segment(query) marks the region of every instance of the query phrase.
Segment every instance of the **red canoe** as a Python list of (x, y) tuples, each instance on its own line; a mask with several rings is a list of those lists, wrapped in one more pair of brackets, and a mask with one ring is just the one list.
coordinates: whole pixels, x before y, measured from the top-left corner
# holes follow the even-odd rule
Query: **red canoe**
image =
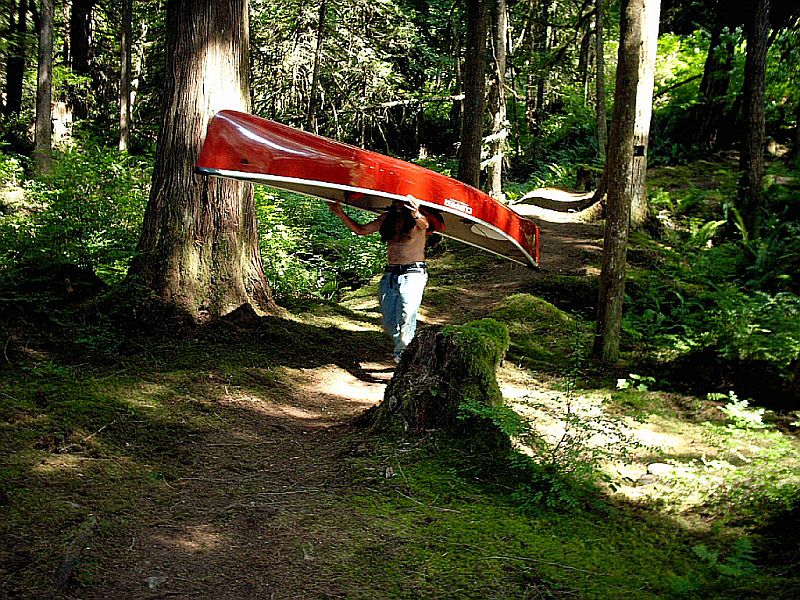
[(198, 173), (259, 183), (349, 205), (376, 213), (382, 212), (396, 199), (403, 199), (410, 195), (417, 199), (423, 207), (435, 208), (443, 214), (444, 226), (438, 233), (529, 266), (539, 266), (539, 229), (537, 225), (481, 191), (446, 176), (407, 162), (338, 142), (248, 114), (226, 110), (217, 113), (209, 124), (207, 136), (196, 165)]

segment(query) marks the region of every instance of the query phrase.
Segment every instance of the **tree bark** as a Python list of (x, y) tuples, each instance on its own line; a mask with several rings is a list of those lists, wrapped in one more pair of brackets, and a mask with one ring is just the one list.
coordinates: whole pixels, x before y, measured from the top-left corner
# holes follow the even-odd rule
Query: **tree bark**
[(509, 340), (507, 327), (492, 319), (484, 319), (460, 326), (443, 328), (431, 327), (422, 329), (404, 352), (402, 359), (386, 389), (383, 401), (365, 415), (364, 421), (377, 429), (398, 431), (408, 435), (419, 435), (431, 430), (440, 430), (466, 439), (486, 449), (506, 452), (511, 448), (508, 436), (498, 429), (490, 418), (477, 416), (486, 409), (502, 407), (503, 399), (496, 378), (496, 369), (508, 350)]
[(606, 160), (607, 130), (607, 113), (605, 85), (604, 40), (604, 0), (596, 0), (595, 44), (596, 78), (596, 121), (598, 152), (598, 158), (603, 164)]
[(127, 151), (130, 141), (131, 115), (131, 101), (132, 39), (132, 0), (122, 0), (122, 30), (121, 43), (119, 100), (120, 104), (119, 127), (119, 150)]
[(9, 24), (10, 40), (6, 65), (6, 96), (4, 110), (5, 115), (18, 114), (22, 108), (23, 84), (27, 52), (27, 0), (19, 0), (18, 4), (11, 3), (11, 8), (9, 18)]
[(607, 173), (607, 204), (603, 256), (598, 303), (598, 314), (592, 355), (605, 363), (615, 363), (619, 356), (620, 334), (626, 271), (626, 255), (630, 216), (631, 200), (630, 196), (637, 92), (639, 73), (640, 50), (645, 0), (623, 0), (621, 9), (620, 36), (615, 96), (610, 137)]
[(53, 0), (42, 0), (40, 20), (37, 85), (34, 156), (37, 174), (41, 176), (48, 175), (51, 170), (52, 122), (52, 78), (53, 56)]
[(634, 135), (634, 147), (631, 185), (631, 227), (637, 229), (645, 223), (648, 217), (649, 209), (646, 185), (647, 152), (652, 111), (655, 66), (660, 12), (660, 0), (646, 0), (643, 13), (641, 56), (639, 63), (639, 74), (636, 97), (636, 117)]
[(154, 291), (165, 305), (177, 308), (196, 320), (224, 315), (247, 303), (264, 312), (276, 309), (263, 273), (258, 243), (253, 190), (250, 184), (215, 178), (200, 178), (192, 172), (211, 117), (221, 109), (249, 110), (248, 51), (248, 21), (246, 0), (219, 2), (211, 0), (170, 0), (167, 7), (167, 56), (164, 106), (150, 196), (135, 260), (131, 266), (130, 275)]
[[(73, 0), (70, 20), (69, 45), (70, 50), (69, 63), (73, 72), (78, 76), (91, 77), (92, 26), (92, 14), (96, 0)], [(77, 93), (73, 99), (73, 112), (76, 118), (87, 118), (89, 106), (85, 94)]]
[(480, 172), (483, 124), (485, 105), (485, 76), (487, 47), (488, 17), (487, 0), (467, 0), (467, 23), (466, 54), (464, 70), (464, 93), (461, 140), (459, 152), (458, 175), (459, 180), (474, 187), (480, 187)]
[(492, 112), (492, 123), (489, 146), (489, 157), (487, 163), (487, 175), (489, 194), (494, 198), (502, 201), (504, 197), (502, 185), (502, 174), (507, 144), (507, 128), (505, 90), (507, 18), (505, 0), (495, 0), (493, 14), (492, 32), (493, 64), (489, 97), (489, 105)]
[(724, 99), (727, 94), (730, 82), (730, 75), (734, 51), (732, 41), (722, 41), (722, 31), (725, 24), (718, 18), (711, 33), (710, 44), (699, 91), (699, 99), (696, 109), (694, 142), (711, 152), (717, 148), (720, 126), (725, 116), (725, 108)]
[(763, 200), (762, 180), (764, 173), (765, 119), (765, 87), (767, 44), (768, 39), (770, 0), (755, 0), (746, 28), (747, 38), (747, 51), (745, 69), (744, 94), (744, 133), (740, 158), (741, 175), (737, 200), (737, 207), (747, 230), (745, 234), (752, 238), (758, 238)]

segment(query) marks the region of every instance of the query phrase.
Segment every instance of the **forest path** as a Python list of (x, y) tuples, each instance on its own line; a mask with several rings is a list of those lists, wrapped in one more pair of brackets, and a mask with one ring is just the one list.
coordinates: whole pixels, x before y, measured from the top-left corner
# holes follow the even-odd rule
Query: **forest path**
[[(308, 345), (309, 354), (277, 344), (269, 355), (281, 367), (268, 369), (256, 364), (246, 365), (247, 377), (228, 381), (215, 372), (194, 374), (188, 386), (191, 400), (213, 406), (212, 426), (180, 438), (173, 452), (163, 486), (139, 508), (142, 517), (114, 528), (114, 534), (104, 540), (96, 587), (83, 598), (131, 598), (184, 597), (225, 599), (242, 598), (333, 598), (346, 596), (348, 548), (373, 535), (377, 544), (391, 544), (352, 504), (353, 486), (344, 461), (372, 450), (364, 432), (348, 424), (352, 417), (380, 401), (393, 369), (388, 344), (378, 328), (377, 302), (369, 297), (348, 303), (355, 319), (347, 323), (319, 318), (302, 326), (334, 332), (332, 337)], [(454, 322), (480, 317), (510, 294), (521, 290), (542, 273), (586, 274), (587, 257), (596, 259), (598, 230), (596, 226), (542, 222), (542, 272), (493, 258), (461, 277), (456, 266), (450, 283), (459, 297), (453, 302), (423, 306), (421, 320), (423, 324)], [(256, 344), (269, 339), (268, 323), (242, 325), (241, 335)], [(432, 259), (431, 286), (436, 287), (438, 259)], [(366, 336), (377, 343), (352, 345)], [(447, 252), (440, 260), (453, 260)]]

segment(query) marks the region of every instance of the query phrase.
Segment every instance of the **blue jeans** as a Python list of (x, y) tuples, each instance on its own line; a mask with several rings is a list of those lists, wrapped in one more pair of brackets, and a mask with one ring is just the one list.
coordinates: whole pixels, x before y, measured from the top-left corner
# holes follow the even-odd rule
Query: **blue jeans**
[(397, 269), (386, 272), (380, 282), (378, 295), (384, 330), (393, 340), (395, 357), (399, 357), (414, 337), (417, 321), (417, 315), (428, 278), (427, 271), (423, 268), (414, 268), (406, 272)]

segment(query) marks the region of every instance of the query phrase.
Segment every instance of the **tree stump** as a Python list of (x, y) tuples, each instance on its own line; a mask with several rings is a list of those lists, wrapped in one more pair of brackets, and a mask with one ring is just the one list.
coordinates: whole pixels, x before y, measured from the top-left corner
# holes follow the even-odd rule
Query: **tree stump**
[(430, 327), (422, 329), (404, 352), (400, 363), (385, 392), (384, 399), (368, 416), (370, 424), (376, 428), (417, 435), (430, 430), (437, 430), (452, 434), (482, 448), (507, 451), (510, 447), (509, 437), (494, 423), (493, 410), (502, 406), (502, 395), (497, 382), (495, 372), (510, 345), (507, 327), (494, 319), (482, 319), (462, 326)]

